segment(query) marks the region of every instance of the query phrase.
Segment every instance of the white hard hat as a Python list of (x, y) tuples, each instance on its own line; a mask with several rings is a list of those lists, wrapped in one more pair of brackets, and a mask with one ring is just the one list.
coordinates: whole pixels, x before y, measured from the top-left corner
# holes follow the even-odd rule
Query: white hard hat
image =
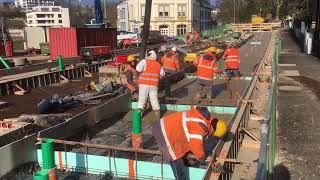
[(177, 47), (175, 45), (174, 48), (173, 46), (171, 50), (174, 52), (178, 51), (177, 50)]
[(157, 59), (157, 55), (155, 51), (154, 50), (150, 50), (152, 51), (149, 51), (147, 56), (148, 58), (156, 60)]
[(165, 52), (167, 49), (165, 45), (162, 45), (159, 51), (161, 52)]

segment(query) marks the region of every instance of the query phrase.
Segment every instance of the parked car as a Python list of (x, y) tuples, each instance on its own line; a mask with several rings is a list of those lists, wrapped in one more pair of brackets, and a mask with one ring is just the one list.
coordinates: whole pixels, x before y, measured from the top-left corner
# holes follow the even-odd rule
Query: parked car
[(168, 41), (167, 37), (166, 39), (165, 36), (161, 35), (159, 31), (150, 31), (149, 33), (149, 37), (147, 43), (149, 45), (164, 43), (167, 43)]
[(117, 41), (118, 47), (122, 48), (124, 46), (124, 42), (128, 40), (130, 40), (131, 45), (130, 46), (132, 45), (139, 46), (139, 45), (141, 42), (140, 34), (136, 33), (134, 33), (126, 31), (117, 31)]

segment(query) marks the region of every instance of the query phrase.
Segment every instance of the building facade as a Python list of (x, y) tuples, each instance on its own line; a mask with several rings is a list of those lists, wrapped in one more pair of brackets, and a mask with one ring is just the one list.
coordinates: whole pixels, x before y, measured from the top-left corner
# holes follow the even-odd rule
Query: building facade
[(27, 19), (27, 23), (26, 23), (28, 27), (70, 27), (69, 9), (67, 8), (63, 8), (60, 6), (38, 6), (33, 8), (31, 12), (26, 13)]
[(40, 6), (54, 6), (54, 4), (55, 0), (15, 0), (15, 4), (16, 6), (20, 6), (26, 11), (31, 11), (33, 7)]
[(120, 31), (131, 31), (130, 27), (129, 29), (129, 25), (128, 8), (128, 3), (127, 1), (123, 1), (119, 3), (118, 2), (117, 9), (118, 14), (117, 19), (117, 29)]
[[(173, 1), (165, 0), (154, 0), (152, 3), (151, 17), (150, 24), (150, 30), (160, 31), (161, 34), (165, 35), (174, 36), (178, 36), (183, 34), (187, 31), (195, 31), (193, 30), (202, 31), (212, 28), (211, 7), (209, 0), (177, 0)], [(145, 8), (145, 0), (128, 0), (129, 28), (132, 31), (136, 31), (141, 32), (143, 27)]]

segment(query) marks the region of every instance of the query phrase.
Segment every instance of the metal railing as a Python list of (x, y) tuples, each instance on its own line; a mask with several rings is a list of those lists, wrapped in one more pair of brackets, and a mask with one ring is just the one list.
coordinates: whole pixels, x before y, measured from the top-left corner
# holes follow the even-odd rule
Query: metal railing
[(258, 166), (256, 179), (259, 180), (268, 179), (272, 179), (273, 168), (275, 164), (276, 146), (276, 136), (277, 102), (277, 91), (276, 87), (277, 81), (278, 61), (281, 50), (281, 40), (278, 38), (276, 38), (275, 43), (275, 47), (272, 66), (272, 85), (269, 94), (269, 103), (265, 114), (263, 123), (261, 126), (261, 142), (260, 149)]
[[(256, 71), (255, 70), (255, 75), (252, 80), (245, 94), (241, 98), (241, 100), (239, 104), (239, 108), (234, 117), (232, 122), (229, 123), (229, 133), (226, 138), (226, 142), (221, 142), (217, 145), (221, 147), (216, 148), (213, 153), (216, 157), (216, 161), (212, 161), (212, 166), (207, 169), (206, 175), (203, 179), (231, 179), (235, 168), (235, 163), (227, 160), (228, 159), (234, 159), (236, 160), (242, 144), (244, 138), (244, 134), (242, 133), (243, 129), (247, 127), (250, 116), (250, 108), (251, 108), (249, 99), (250, 99), (254, 89), (255, 89), (255, 85), (258, 80), (261, 71), (266, 61), (273, 58), (275, 43), (277, 40), (274, 39), (274, 33), (272, 36), (265, 54)], [(223, 167), (221, 171), (215, 172), (214, 170), (218, 167)]]

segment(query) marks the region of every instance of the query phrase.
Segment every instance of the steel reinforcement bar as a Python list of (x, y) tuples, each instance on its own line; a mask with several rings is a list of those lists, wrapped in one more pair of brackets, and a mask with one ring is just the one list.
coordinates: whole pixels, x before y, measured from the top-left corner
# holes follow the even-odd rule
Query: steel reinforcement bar
[[(240, 150), (244, 136), (241, 132), (242, 128), (246, 128), (250, 115), (250, 107), (249, 100), (252, 94), (259, 76), (259, 72), (261, 71), (265, 61), (273, 55), (274, 43), (274, 38), (275, 34), (273, 33), (269, 42), (266, 52), (257, 69), (256, 70), (255, 75), (252, 80), (246, 92), (242, 97), (242, 101), (239, 102), (238, 109), (232, 121), (228, 124), (229, 133), (227, 137), (226, 136), (226, 141), (220, 141), (216, 148), (214, 149), (213, 153), (213, 157), (211, 162), (207, 169), (204, 179), (218, 179), (227, 180), (231, 179), (233, 172), (235, 164), (225, 160), (228, 159), (236, 159)], [(216, 172), (217, 167), (222, 167), (225, 171)]]
[(27, 91), (35, 88), (48, 86), (49, 85), (61, 82), (65, 78), (69, 80), (77, 79), (85, 76), (86, 72), (88, 72), (94, 74), (98, 72), (99, 68), (100, 67), (105, 65), (105, 64), (110, 61), (103, 61), (105, 62), (97, 63), (93, 63), (89, 65), (86, 65), (74, 66), (70, 68), (66, 69), (62, 71), (57, 71), (37, 73), (31, 73), (33, 72), (27, 73), (30, 75), (22, 76), (18, 76), (14, 78), (9, 79), (0, 81), (0, 96), (3, 96), (10, 95), (14, 93), (16, 88), (20, 87)]

